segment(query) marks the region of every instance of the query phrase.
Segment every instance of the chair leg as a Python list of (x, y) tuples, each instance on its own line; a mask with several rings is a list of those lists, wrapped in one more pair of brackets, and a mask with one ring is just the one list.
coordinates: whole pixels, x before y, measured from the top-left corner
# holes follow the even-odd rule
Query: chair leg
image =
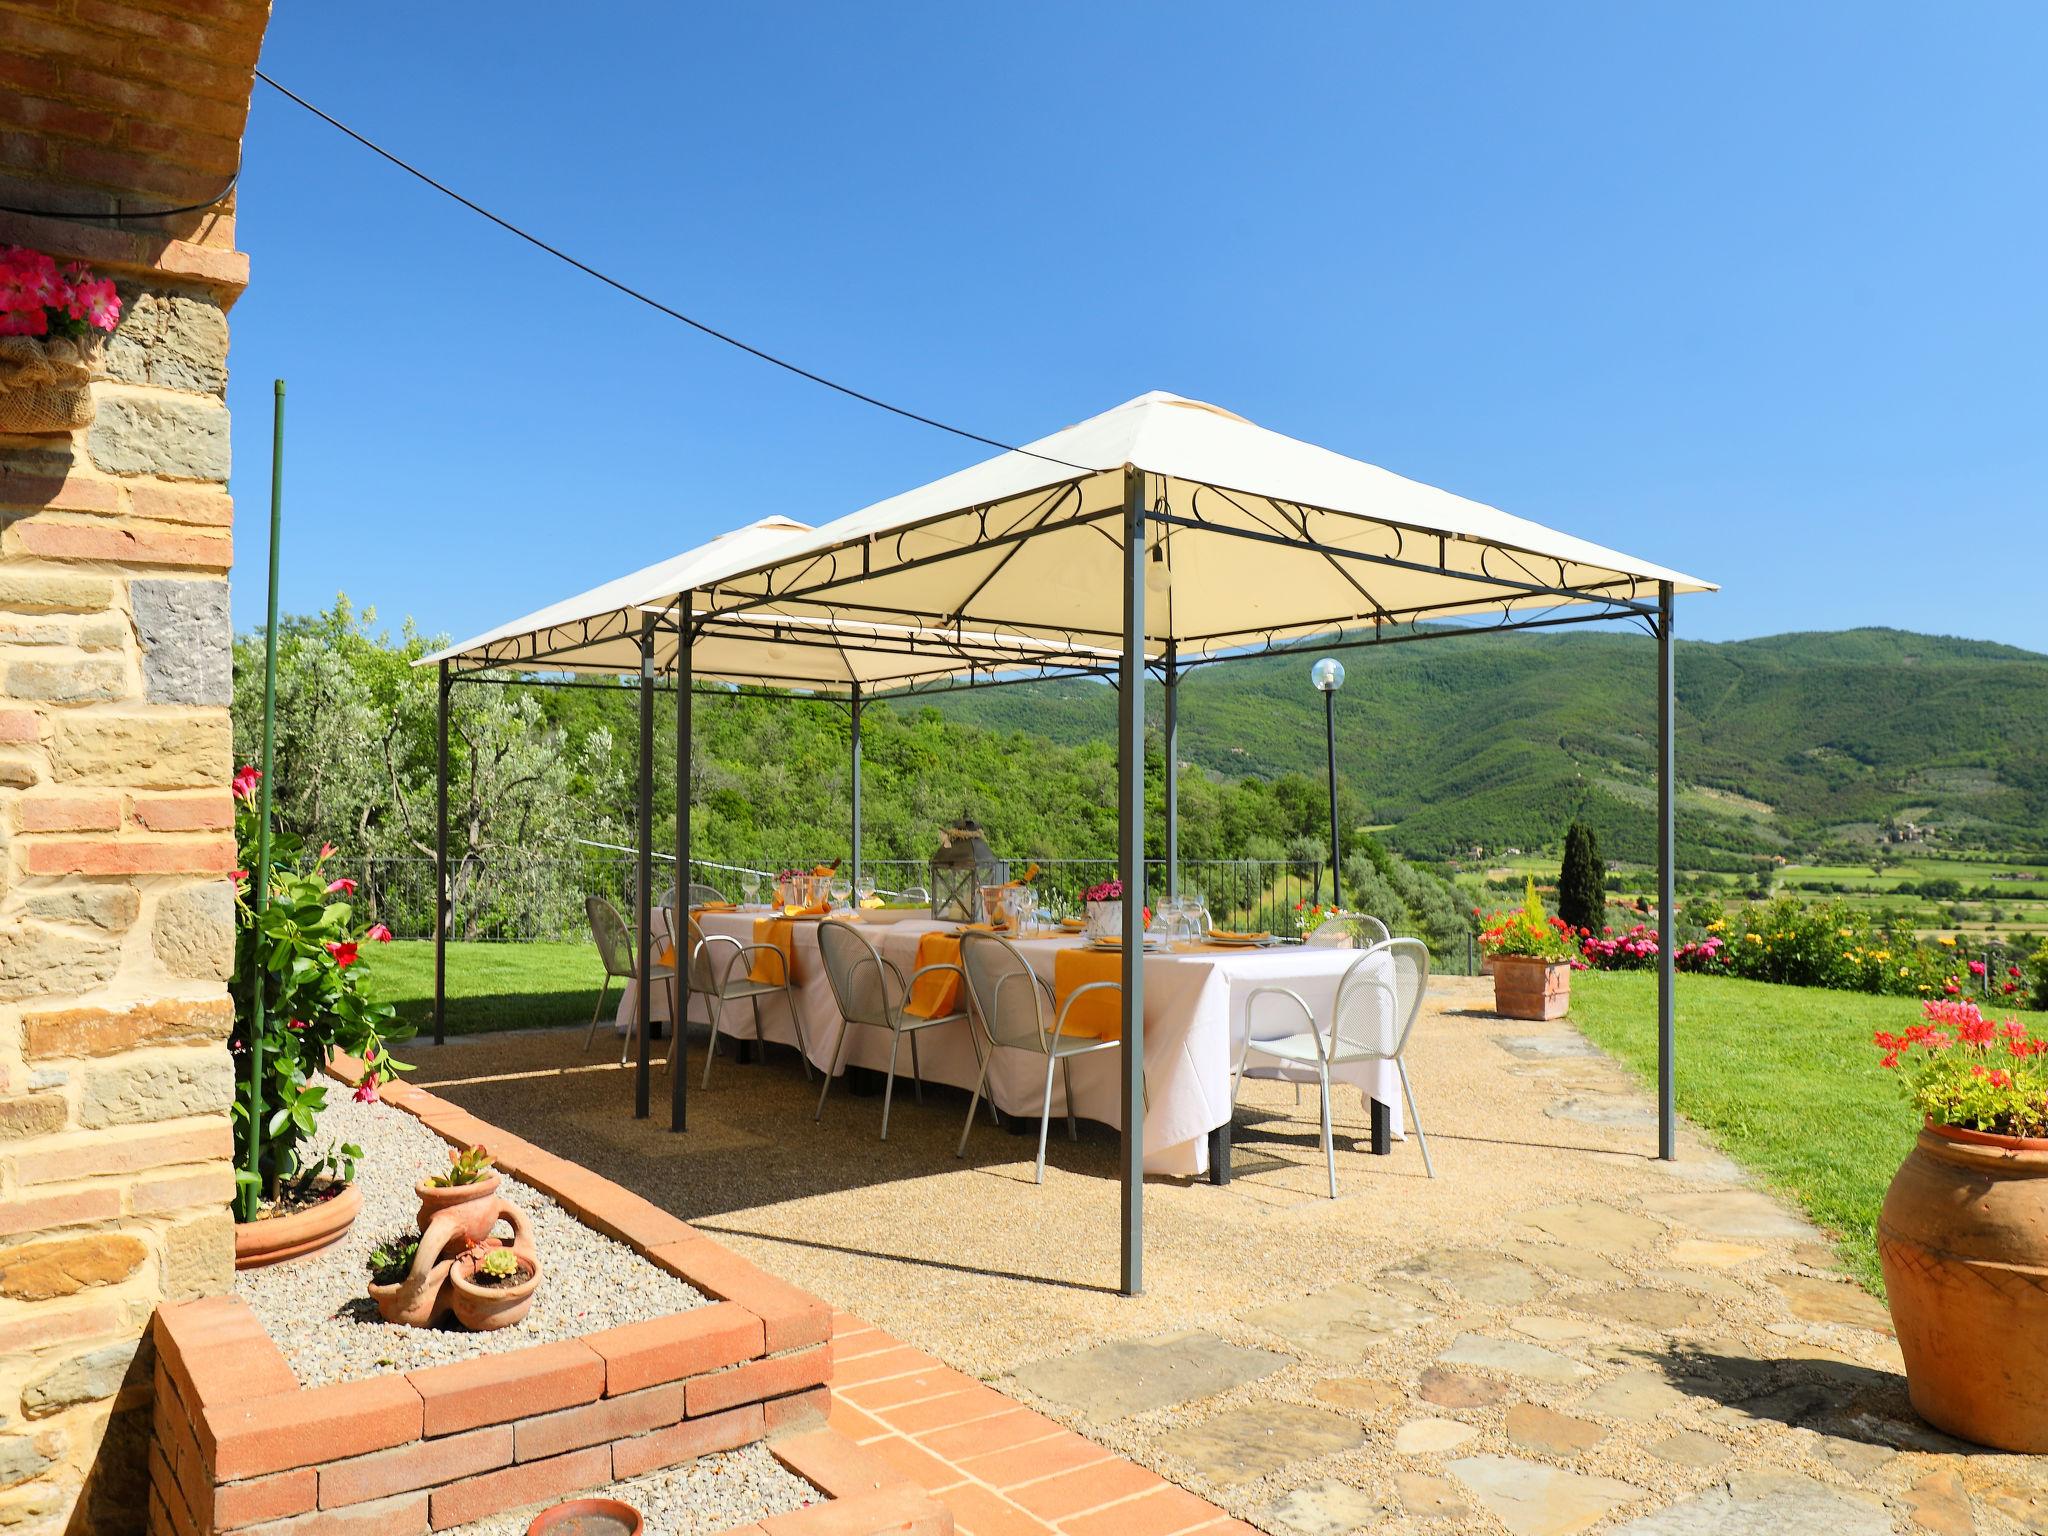
[(593, 1043), (595, 1030), (601, 1016), (603, 1006), (609, 992), (609, 984), (612, 977), (608, 972), (605, 977), (595, 1006), (583, 1049), (587, 1053)]
[(679, 1053), (686, 1070), (686, 1031), (687, 1023), (681, 988), (680, 974), (671, 978), (671, 1032), (668, 1052), (665, 1065), (671, 1071), (678, 1069)]
[(721, 994), (707, 991), (707, 1013), (710, 1023), (710, 1030), (707, 1042), (706, 1063), (700, 1087), (707, 1090), (717, 1049), (724, 1004)]
[(1411, 1121), (1414, 1127), (1425, 1164), (1426, 1176), (1433, 1179), (1434, 1175), (1426, 1138), (1416, 1107), (1411, 1085), (1405, 1069), (1405, 1064), (1397, 1055), (1395, 1062), (1407, 1102)]
[(1071, 1059), (1061, 1058), (1061, 1064), (1066, 1110), (1066, 1118), (1070, 1141), (1078, 1142), (1077, 1124), (1073, 1106), (1073, 1092), (1071, 1080)]
[(919, 1061), (919, 1046), (917, 1033), (913, 1030), (909, 1037), (912, 1059), (915, 1101), (921, 1106), (923, 1102), (921, 1072)]
[(817, 1108), (814, 1114), (814, 1122), (821, 1121), (825, 1100), (834, 1077), (843, 1065), (853, 1025), (850, 1021), (842, 1020), (840, 1035), (835, 1047), (831, 1068), (824, 1073)]
[(989, 1070), (989, 1058), (984, 1058), (975, 1088), (971, 1100), (961, 1138), (956, 1149), (956, 1157), (964, 1157), (964, 1152), (982, 1096), (986, 1088)]
[(1045, 1165), (1050, 1112), (1050, 1099), (1054, 1066), (1057, 1059), (1048, 1053), (1041, 1112), (1041, 1125), (1036, 1162), (1035, 1183), (1042, 1185)]
[(1329, 1194), (1332, 1199), (1337, 1198), (1337, 1190), (1331, 1117), (1330, 1092), (1327, 1068), (1323, 1066), (1320, 1070), (1320, 1111), (1322, 1144), (1326, 1159)]
[(808, 1049), (808, 1040), (793, 988), (784, 986), (785, 998), (797, 1038), (797, 1047), (804, 1077), (808, 1083), (813, 1071)]
[(893, 1095), (893, 1087), (896, 1075), (897, 1056), (903, 1033), (900, 1029), (892, 1029), (891, 1048), (887, 1079), (885, 1085), (884, 1106), (880, 1139), (886, 1142)]

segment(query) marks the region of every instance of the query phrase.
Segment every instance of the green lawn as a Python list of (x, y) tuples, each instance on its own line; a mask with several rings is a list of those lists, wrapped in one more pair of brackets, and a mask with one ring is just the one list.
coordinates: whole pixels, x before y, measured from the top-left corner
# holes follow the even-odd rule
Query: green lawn
[[(588, 1022), (603, 974), (594, 945), (576, 943), (451, 943), (448, 947), (448, 1033), (461, 1034)], [(395, 1004), (402, 1019), (425, 1032), (431, 1032), (434, 950), (432, 941), (395, 941), (387, 945), (364, 945), (362, 954), (378, 998)], [(620, 987), (614, 982), (606, 1009), (607, 1017), (615, 1010)]]
[[(1714, 977), (1680, 975), (1677, 985), (1677, 1098), (1680, 1111), (1715, 1135), (1730, 1154), (1798, 1203), (1812, 1219), (1838, 1237), (1846, 1263), (1874, 1291), (1880, 1293), (1873, 1230), (1884, 1195), (1913, 1138), (1915, 1122), (1890, 1075), (1878, 1067), (1870, 1036), (1878, 1028), (1898, 1030), (1918, 1016), (1913, 1001)], [(1571, 1018), (1594, 1040), (1653, 1081), (1656, 1064), (1656, 977), (1652, 972), (1585, 973), (1574, 976)], [(2039, 1026), (2048, 1016), (2019, 1014)]]

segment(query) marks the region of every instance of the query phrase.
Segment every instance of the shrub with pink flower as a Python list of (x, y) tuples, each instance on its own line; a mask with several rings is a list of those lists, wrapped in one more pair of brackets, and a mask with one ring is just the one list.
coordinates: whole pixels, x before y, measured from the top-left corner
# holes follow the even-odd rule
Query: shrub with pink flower
[(123, 310), (113, 280), (97, 277), (82, 261), (60, 266), (50, 255), (22, 247), (0, 248), (0, 335), (83, 337), (95, 332), (111, 332), (119, 322)]
[(2007, 1136), (2048, 1137), (2048, 1039), (2033, 1037), (2028, 1026), (2014, 1018), (1999, 1022), (1986, 1017), (1973, 1000), (1932, 998), (1922, 1005), (1922, 1020), (1899, 1033), (1880, 1031), (1873, 1036), (1882, 1067), (1901, 1073), (1901, 1087), (1928, 1123)]
[(393, 1009), (373, 997), (360, 964), (362, 943), (390, 941), (390, 929), (380, 922), (358, 930), (350, 902), (354, 882), (327, 877), (324, 866), (336, 850), (326, 844), (308, 869), (300, 869), (301, 843), (295, 836), (273, 828), (268, 900), (259, 922), (251, 887), (261, 815), (257, 792), (262, 774), (246, 766), (233, 777), (236, 829), (242, 866), (235, 881), (237, 913), (236, 969), (231, 987), (237, 1015), (229, 1043), (237, 1068), (237, 1163), (246, 1144), (252, 1067), (253, 989), (260, 974), (266, 1011), (261, 1032), (263, 1108), (255, 1186), (263, 1200), (315, 1198), (314, 1179), (330, 1171), (346, 1178), (353, 1159), (315, 1155), (308, 1148), (329, 1091), (323, 1068), (337, 1050), (365, 1063), (354, 1097), (374, 1103), (380, 1085), (408, 1068), (391, 1057), (388, 1043), (412, 1033), (397, 1023)]

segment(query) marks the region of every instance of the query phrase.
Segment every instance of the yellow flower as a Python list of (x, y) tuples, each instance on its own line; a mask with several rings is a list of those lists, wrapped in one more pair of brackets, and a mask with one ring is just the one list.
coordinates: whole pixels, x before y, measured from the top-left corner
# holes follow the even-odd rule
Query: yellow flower
[(1838, 936), (1845, 938), (1853, 937), (1853, 929), (1845, 926), (1838, 929)]
[(1762, 941), (1760, 935), (1754, 932), (1750, 932), (1745, 935), (1746, 941), (1753, 944), (1760, 944)]
[(1951, 948), (1955, 947), (1957, 941), (1955, 937), (1950, 935), (1943, 935), (1938, 938), (1937, 942), (1942, 946)]
[(1846, 960), (1854, 960), (1855, 956), (1851, 951), (1845, 951), (1843, 953), (1843, 958)]
[[(1902, 978), (1907, 977), (1910, 973), (1910, 966), (1901, 966), (1898, 971), (1898, 975)], [(1922, 990), (1926, 990), (1923, 986)]]
[(1885, 949), (1881, 949), (1872, 952), (1872, 958), (1880, 963), (1889, 960), (1890, 956), (1890, 952)]

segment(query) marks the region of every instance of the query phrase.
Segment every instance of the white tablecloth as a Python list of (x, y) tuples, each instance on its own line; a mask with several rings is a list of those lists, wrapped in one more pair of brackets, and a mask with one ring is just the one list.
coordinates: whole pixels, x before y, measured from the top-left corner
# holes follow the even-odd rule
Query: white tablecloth
[[(1359, 958), (1356, 951), (1285, 946), (1241, 952), (1149, 953), (1145, 958), (1146, 1171), (1183, 1176), (1208, 1170), (1207, 1132), (1230, 1121), (1231, 1076), (1247, 1025), (1247, 997), (1259, 986), (1278, 985), (1296, 990), (1324, 1022), (1343, 973)], [(818, 949), (815, 923), (798, 923), (794, 939), (796, 989), (809, 1057), (822, 1070), (830, 1070), (842, 1025)], [(1121, 1125), (1120, 1052), (1102, 1051), (1072, 1060), (1075, 1114), (1116, 1128)], [(917, 1032), (923, 1079), (972, 1090), (980, 1067), (966, 1022)], [(1044, 1058), (1030, 1051), (1000, 1050), (991, 1071), (991, 1093), (1002, 1112), (1037, 1117), (1044, 1088)], [(1331, 1076), (1386, 1105), (1394, 1135), (1404, 1132), (1399, 1080), (1391, 1063), (1376, 1061), (1338, 1067)], [(864, 925), (863, 933), (909, 977), (922, 934), (952, 925), (910, 918), (889, 925)], [(1249, 1025), (1256, 1039), (1300, 1031), (1300, 1012), (1283, 999), (1264, 999)], [(886, 1070), (889, 1042), (887, 1031), (856, 1026), (846, 1064)], [(755, 913), (703, 913), (702, 931), (752, 944)], [(798, 1037), (781, 997), (761, 999), (762, 1033), (771, 1041), (794, 1045)], [(1021, 942), (1018, 950), (1050, 983), (1056, 951), (1079, 941), (1054, 937)], [(740, 1000), (726, 1006), (720, 1032), (742, 1040), (756, 1037), (753, 1008)], [(1314, 1082), (1316, 1076), (1252, 1059), (1252, 1074)], [(656, 985), (650, 1011), (660, 1021), (669, 1017), (669, 987)], [(691, 998), (692, 1022), (708, 1022), (707, 997), (697, 992)], [(1066, 1109), (1062, 1074), (1054, 1073), (1054, 1112)], [(629, 985), (618, 1018), (630, 1020), (636, 993)], [(909, 1076), (908, 1041), (897, 1063), (900, 1076)], [(658, 921), (657, 955), (665, 944), (666, 919)], [(1393, 1007), (1388, 999), (1382, 1024), (1390, 1033)]]

